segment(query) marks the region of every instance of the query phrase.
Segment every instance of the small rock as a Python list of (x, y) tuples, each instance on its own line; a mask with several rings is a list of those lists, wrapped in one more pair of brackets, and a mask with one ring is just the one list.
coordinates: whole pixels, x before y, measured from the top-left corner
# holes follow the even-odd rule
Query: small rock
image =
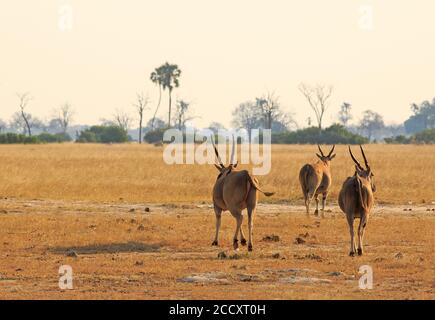
[(272, 256), (272, 258), (277, 259), (281, 258), (280, 257), (280, 253), (274, 253)]
[(145, 229), (145, 228), (142, 224), (138, 226), (137, 230), (140, 231), (144, 231)]
[(395, 257), (397, 259), (402, 259), (403, 258), (403, 254), (400, 252), (396, 254)]
[(144, 211), (146, 212), (150, 212), (150, 208), (148, 207), (146, 207)]
[(134, 219), (131, 219), (130, 222), (131, 223), (135, 223), (138, 222)]
[(336, 271), (328, 273), (329, 276), (337, 276), (335, 277), (343, 275), (343, 273)]
[(133, 208), (128, 211), (130, 212), (135, 212), (135, 209)]
[(136, 261), (135, 264), (137, 266), (142, 266), (143, 265), (143, 261)]

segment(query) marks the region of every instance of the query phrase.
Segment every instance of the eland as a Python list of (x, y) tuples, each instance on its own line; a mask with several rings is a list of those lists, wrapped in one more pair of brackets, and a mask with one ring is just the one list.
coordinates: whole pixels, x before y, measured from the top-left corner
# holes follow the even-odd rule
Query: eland
[(237, 163), (234, 163), (235, 146), (234, 135), (230, 163), (227, 167), (223, 164), (215, 144), (212, 137), (211, 139), (214, 149), (217, 163), (215, 166), (219, 172), (213, 190), (213, 204), (216, 217), (216, 229), (215, 238), (212, 244), (214, 246), (218, 246), (218, 237), (221, 224), (221, 217), (222, 211), (229, 211), (236, 220), (236, 228), (233, 240), (233, 246), (236, 251), (238, 248), (238, 236), (240, 233), (240, 240), (242, 245), (246, 245), (246, 239), (243, 232), (242, 227), (243, 218), (242, 211), (247, 208), (248, 222), (248, 251), (252, 251), (253, 247), (252, 233), (253, 229), (253, 216), (255, 212), (257, 204), (257, 191), (259, 191), (268, 197), (275, 193), (265, 192), (260, 188), (257, 179), (251, 176), (247, 170), (236, 170)]
[(307, 217), (309, 214), (310, 203), (314, 197), (317, 205), (314, 214), (318, 217), (319, 201), (318, 196), (322, 193), (322, 217), (324, 217), (324, 210), (326, 201), (332, 181), (330, 167), (330, 161), (337, 155), (333, 153), (335, 148), (335, 144), (326, 157), (318, 144), (318, 148), (321, 154), (315, 153), (319, 159), (316, 163), (310, 164), (305, 164), (301, 169), (299, 175), (299, 179), (305, 202)]
[(354, 225), (354, 220), (359, 217), (360, 221), (358, 231), (358, 247), (357, 251), (359, 256), (363, 254), (363, 239), (370, 212), (374, 204), (374, 197), (373, 193), (377, 190), (373, 180), (374, 175), (369, 165), (362, 146), (360, 146), (361, 151), (365, 164), (365, 168), (358, 162), (352, 153), (350, 146), (349, 147), (349, 152), (351, 157), (355, 164), (355, 175), (347, 178), (344, 183), (339, 194), (338, 202), (341, 210), (345, 213), (349, 227), (350, 235), (350, 256), (355, 256)]

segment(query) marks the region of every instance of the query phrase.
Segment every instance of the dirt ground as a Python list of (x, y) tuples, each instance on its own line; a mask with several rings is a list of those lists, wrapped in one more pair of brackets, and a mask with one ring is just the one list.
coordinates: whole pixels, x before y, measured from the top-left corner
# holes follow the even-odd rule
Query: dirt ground
[[(291, 206), (287, 203), (259, 205), (254, 223), (254, 251), (250, 254), (244, 246), (237, 252), (231, 249), (235, 222), (228, 212), (223, 216), (219, 247), (212, 247), (215, 218), (210, 203), (203, 203), (182, 205), (146, 204), (35, 200), (7, 198), (0, 201), (0, 299), (262, 299), (435, 299), (435, 262), (434, 255), (435, 205), (403, 206), (377, 205), (370, 218), (365, 239), (365, 256), (349, 258), (349, 235), (345, 218), (336, 206), (329, 207), (325, 219), (306, 217), (302, 206)], [(63, 265), (70, 265), (73, 271), (73, 290), (59, 290), (59, 267)], [(361, 276), (358, 272), (361, 265), (369, 265), (373, 271), (373, 289), (361, 290), (357, 284)], [(244, 220), (245, 234), (248, 229)]]

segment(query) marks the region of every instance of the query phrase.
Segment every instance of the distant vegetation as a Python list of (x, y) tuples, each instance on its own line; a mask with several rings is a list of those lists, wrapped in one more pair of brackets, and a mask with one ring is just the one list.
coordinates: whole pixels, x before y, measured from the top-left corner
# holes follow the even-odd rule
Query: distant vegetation
[[(334, 89), (331, 85), (321, 84), (314, 85), (301, 83), (298, 88), (305, 101), (306, 123), (301, 126), (295, 121), (293, 112), (285, 110), (277, 94), (273, 91), (251, 96), (234, 106), (229, 120), (234, 130), (246, 129), (250, 135), (252, 129), (270, 129), (272, 133), (272, 143), (281, 144), (333, 144), (392, 143), (396, 144), (425, 143), (434, 143), (435, 113), (435, 99), (411, 104), (412, 115), (403, 123), (386, 125), (381, 114), (371, 109), (364, 110), (359, 117), (352, 115), (352, 103), (342, 102), (334, 118), (337, 124), (325, 128), (324, 123), (325, 116), (330, 112)], [(180, 87), (182, 71), (177, 64), (165, 62), (151, 72), (148, 79), (158, 90), (155, 107), (150, 105), (155, 103), (148, 93), (139, 92), (131, 104), (131, 110), (116, 109), (110, 119), (100, 119), (100, 125), (89, 126), (85, 125), (72, 125), (75, 112), (69, 102), (63, 102), (46, 121), (29, 112), (33, 99), (29, 92), (17, 93), (17, 110), (8, 122), (0, 119), (0, 144), (25, 143), (56, 143), (74, 140), (81, 143), (121, 143), (130, 141), (145, 142), (153, 144), (162, 142), (164, 131), (169, 128), (176, 128), (182, 130), (193, 125), (191, 120), (201, 117), (194, 114), (191, 106), (192, 102), (181, 97), (172, 102), (174, 90)], [(167, 93), (168, 103), (165, 119), (157, 117), (163, 93)], [(220, 129), (226, 128), (218, 122), (213, 122), (207, 127), (216, 133)], [(153, 113), (149, 119), (144, 119), (147, 110)], [(133, 111), (136, 115), (132, 116)]]
[(81, 132), (77, 138), (76, 142), (81, 143), (121, 143), (129, 141), (126, 130), (118, 126), (112, 126), (94, 126)]
[(23, 134), (9, 133), (0, 134), (0, 144), (27, 144), (50, 143), (56, 143), (67, 142), (72, 141), (71, 137), (67, 134), (60, 133), (56, 134), (42, 133), (38, 135), (28, 136)]
[(317, 127), (312, 127), (291, 132), (274, 133), (272, 136), (272, 143), (281, 144), (314, 144), (318, 143), (325, 144), (363, 144), (369, 142), (368, 138), (349, 132), (343, 125), (336, 124), (324, 129), (320, 129)]
[(435, 142), (435, 128), (431, 128), (433, 129), (427, 129), (423, 131), (417, 133), (409, 137), (404, 136), (402, 135), (390, 138), (385, 138), (385, 142), (389, 144), (434, 144)]

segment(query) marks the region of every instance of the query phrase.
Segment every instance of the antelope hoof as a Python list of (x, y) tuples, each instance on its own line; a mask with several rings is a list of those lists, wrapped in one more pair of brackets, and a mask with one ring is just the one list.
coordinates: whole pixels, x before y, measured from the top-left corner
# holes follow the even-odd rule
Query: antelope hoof
[(234, 250), (238, 250), (238, 241), (239, 240), (235, 239), (234, 238), (233, 245)]
[(251, 252), (253, 251), (253, 247), (252, 244), (249, 244), (248, 247), (248, 251)]
[(314, 215), (317, 216), (319, 215), (318, 209), (317, 209), (314, 211)]
[(357, 250), (358, 254), (358, 256), (362, 256), (363, 255), (363, 251), (362, 248), (358, 248)]
[(218, 246), (218, 240), (217, 242), (216, 240), (212, 242), (212, 246)]
[(354, 257), (355, 256), (355, 252), (351, 251), (349, 254), (350, 257)]
[(246, 246), (247, 242), (246, 239), (241, 239), (241, 244), (242, 246)]

